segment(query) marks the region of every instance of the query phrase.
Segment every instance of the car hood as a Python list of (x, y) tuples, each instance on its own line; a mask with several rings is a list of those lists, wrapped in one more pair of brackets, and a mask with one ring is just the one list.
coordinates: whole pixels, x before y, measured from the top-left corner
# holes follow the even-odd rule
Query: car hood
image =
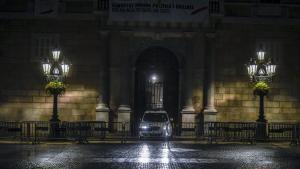
[(145, 122), (143, 121), (139, 124), (141, 125), (145, 125), (150, 126), (148, 125), (157, 126), (162, 126), (168, 124), (168, 120), (167, 122)]

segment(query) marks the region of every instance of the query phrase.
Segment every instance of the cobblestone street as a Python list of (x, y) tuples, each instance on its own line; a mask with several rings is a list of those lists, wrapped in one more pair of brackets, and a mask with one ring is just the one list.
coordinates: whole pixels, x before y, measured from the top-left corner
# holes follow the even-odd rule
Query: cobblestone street
[(168, 148), (167, 143), (159, 142), (139, 142), (141, 143), (123, 144), (89, 144), (85, 145), (71, 144), (51, 144), (29, 145), (24, 145), (0, 144), (0, 154), (1, 158), (0, 163), (1, 169), (37, 168), (62, 169), (77, 169), (82, 168), (86, 169), (105, 168), (170, 168), (174, 169), (179, 168), (214, 168), (218, 169), (225, 168), (279, 168), (285, 169), (290, 168), (300, 168), (300, 164), (299, 160), (300, 154), (300, 149), (297, 147), (285, 147), (266, 145), (239, 145), (233, 144), (221, 145), (189, 144), (170, 144)]

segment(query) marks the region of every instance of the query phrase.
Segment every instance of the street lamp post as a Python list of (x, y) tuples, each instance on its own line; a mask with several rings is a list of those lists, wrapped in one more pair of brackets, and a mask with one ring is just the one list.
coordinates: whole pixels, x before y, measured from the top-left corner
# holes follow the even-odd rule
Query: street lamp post
[(251, 58), (248, 64), (246, 65), (250, 79), (251, 83), (255, 83), (254, 95), (258, 95), (259, 97), (259, 116), (257, 120), (257, 131), (256, 135), (258, 139), (265, 139), (267, 135), (267, 120), (265, 119), (264, 106), (264, 98), (268, 93), (268, 87), (267, 83), (272, 81), (273, 76), (275, 75), (276, 69), (276, 65), (272, 63), (272, 61), (270, 57), (265, 57), (265, 53), (262, 49), (257, 52), (257, 57), (255, 58)]
[(70, 66), (71, 65), (67, 63), (65, 59), (61, 59), (60, 57), (61, 51), (57, 49), (53, 49), (55, 50), (52, 50), (52, 58), (47, 59), (47, 60), (42, 63), (43, 72), (45, 76), (48, 83), (46, 86), (46, 90), (52, 95), (53, 95), (53, 112), (50, 121), (51, 126), (50, 127), (50, 132), (52, 137), (56, 137), (59, 136), (59, 131), (57, 130), (59, 127), (59, 123), (60, 121), (58, 117), (58, 96), (63, 93), (65, 89), (64, 82), (69, 72)]

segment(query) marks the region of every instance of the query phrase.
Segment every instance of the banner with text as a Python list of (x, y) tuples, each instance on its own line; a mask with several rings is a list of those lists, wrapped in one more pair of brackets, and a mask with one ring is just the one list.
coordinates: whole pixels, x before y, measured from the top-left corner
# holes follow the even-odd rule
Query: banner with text
[(193, 22), (198, 23), (202, 22), (208, 15), (208, 0), (110, 0), (109, 13), (109, 19), (112, 21), (143, 21), (164, 22)]

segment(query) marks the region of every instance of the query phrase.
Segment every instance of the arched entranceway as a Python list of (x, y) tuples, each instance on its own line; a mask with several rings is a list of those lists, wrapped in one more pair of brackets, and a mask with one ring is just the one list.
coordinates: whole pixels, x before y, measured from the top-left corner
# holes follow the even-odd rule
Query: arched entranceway
[(160, 47), (152, 47), (143, 51), (139, 57), (136, 62), (135, 81), (135, 95), (134, 114), (133, 112), (132, 120), (137, 123), (140, 119), (146, 110), (163, 110), (167, 111), (170, 117), (173, 118), (175, 123), (177, 123), (180, 121), (179, 110), (179, 89), (179, 80), (178, 61), (176, 57), (172, 52), (167, 49)]

